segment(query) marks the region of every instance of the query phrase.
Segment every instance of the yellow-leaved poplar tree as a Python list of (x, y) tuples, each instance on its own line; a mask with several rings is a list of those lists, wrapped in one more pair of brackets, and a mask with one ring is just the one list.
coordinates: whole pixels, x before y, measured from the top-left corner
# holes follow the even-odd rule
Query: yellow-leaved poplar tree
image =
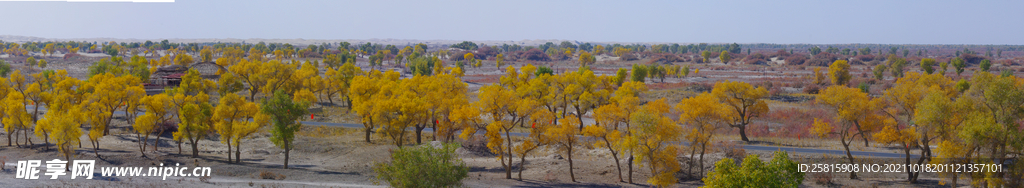
[[(704, 175), (704, 155), (710, 145), (713, 143), (714, 133), (719, 129), (727, 126), (727, 123), (735, 113), (731, 112), (729, 107), (719, 102), (716, 97), (708, 93), (703, 93), (693, 97), (684, 99), (675, 106), (680, 112), (679, 122), (688, 125), (684, 129), (684, 136), (690, 147), (690, 158), (693, 159), (695, 154), (699, 154), (698, 159), (699, 163), (700, 175)], [(692, 169), (695, 165), (691, 162), (688, 170), (688, 174), (692, 174)]]
[(663, 187), (670, 185), (676, 182), (675, 173), (680, 170), (679, 164), (676, 158), (679, 149), (677, 145), (672, 143), (680, 140), (683, 132), (681, 127), (674, 121), (670, 118), (662, 115), (669, 112), (670, 106), (666, 103), (664, 98), (649, 102), (640, 108), (638, 112), (632, 114), (630, 121), (632, 125), (631, 130), (631, 135), (626, 139), (626, 143), (634, 152), (636, 162), (646, 161), (648, 169), (652, 175), (646, 182), (656, 186)]
[(768, 113), (770, 109), (763, 99), (768, 97), (769, 92), (763, 87), (755, 87), (748, 83), (735, 81), (727, 81), (719, 82), (715, 84), (711, 92), (720, 101), (728, 106), (733, 114), (728, 122), (728, 125), (738, 129), (742, 140), (746, 142), (750, 141), (746, 135), (745, 129), (751, 122), (753, 118), (761, 116)]

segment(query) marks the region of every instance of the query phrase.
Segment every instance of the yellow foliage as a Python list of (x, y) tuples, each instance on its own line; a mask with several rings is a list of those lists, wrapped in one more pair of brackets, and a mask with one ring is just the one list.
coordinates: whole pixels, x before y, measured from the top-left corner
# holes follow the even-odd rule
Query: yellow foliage
[(900, 129), (895, 123), (892, 119), (883, 119), (885, 126), (880, 130), (876, 133), (872, 134), (875, 141), (881, 143), (896, 143), (905, 144), (914, 143), (918, 137), (917, 133), (914, 129), (906, 128)]
[[(716, 100), (716, 97), (708, 93), (703, 93), (693, 97), (684, 99), (676, 105), (676, 109), (682, 112), (679, 118), (680, 123), (688, 125), (689, 129), (688, 133), (684, 136), (692, 148), (691, 153), (691, 158), (694, 153), (699, 153), (702, 160), (706, 149), (713, 141), (714, 133), (719, 129), (727, 125), (731, 112), (729, 108)], [(700, 152), (696, 152), (698, 147)]]
[(261, 115), (259, 105), (255, 103), (246, 101), (244, 98), (233, 93), (229, 93), (220, 99), (218, 105), (214, 110), (213, 114), (214, 128), (221, 136), (221, 142), (229, 145), (228, 159), (231, 160), (231, 144), (234, 143), (236, 151), (242, 149), (239, 148), (241, 139), (255, 132), (261, 125), (260, 121), (267, 121), (256, 117)]
[(821, 68), (819, 67), (815, 67), (813, 70), (814, 78), (813, 83), (817, 85), (823, 84), (824, 82), (825, 77), (821, 72)]
[(577, 136), (580, 134), (579, 125), (577, 121), (563, 118), (559, 120), (559, 124), (549, 128), (544, 133), (544, 137), (548, 139), (552, 145), (556, 148), (556, 150), (566, 156), (569, 162), (570, 169), (569, 169), (571, 178), (575, 183), (575, 178), (573, 169), (573, 156), (574, 150), (579, 141)]
[(51, 127), (52, 137), (55, 143), (58, 148), (58, 152), (65, 156), (66, 159), (70, 160), (75, 153), (75, 149), (79, 144), (82, 131), (79, 127), (81, 125), (82, 115), (79, 108), (74, 108), (67, 111), (51, 111), (45, 115), (44, 119), (39, 120), (39, 126)]
[(3, 101), (3, 107), (4, 109), (2, 121), (5, 131), (9, 134), (17, 136), (16, 131), (30, 131), (32, 124), (31, 115), (26, 112), (24, 96), (18, 92), (9, 92)]
[(666, 186), (675, 182), (676, 178), (667, 178), (679, 170), (679, 167), (675, 157), (678, 153), (677, 146), (671, 143), (681, 139), (683, 133), (682, 128), (671, 119), (662, 115), (669, 111), (670, 107), (666, 104), (665, 99), (660, 99), (648, 103), (630, 117), (631, 133), (627, 139), (625, 145), (634, 151), (635, 158), (635, 162), (640, 163), (647, 160), (647, 166), (653, 176), (646, 181), (657, 186)]
[[(828, 71), (830, 80), (833, 85), (845, 85), (850, 82), (851, 76), (849, 72), (850, 67), (849, 63), (845, 60), (836, 60), (828, 67)], [(816, 69), (816, 77), (817, 75), (817, 67)]]
[(828, 135), (832, 133), (832, 131), (833, 127), (829, 124), (815, 117), (812, 125), (809, 131), (813, 134), (816, 135), (821, 138), (825, 138), (829, 136)]
[(307, 89), (301, 89), (299, 90), (293, 94), (293, 101), (301, 102), (310, 103), (316, 102), (316, 98), (314, 94)]
[(751, 122), (752, 118), (761, 116), (768, 113), (770, 109), (763, 99), (768, 96), (769, 92), (763, 87), (754, 87), (748, 83), (735, 81), (727, 81), (717, 82), (711, 92), (720, 101), (729, 107), (732, 112), (728, 117), (728, 123), (731, 127), (735, 127), (740, 130), (741, 136), (744, 141), (749, 141), (745, 134), (745, 128)]

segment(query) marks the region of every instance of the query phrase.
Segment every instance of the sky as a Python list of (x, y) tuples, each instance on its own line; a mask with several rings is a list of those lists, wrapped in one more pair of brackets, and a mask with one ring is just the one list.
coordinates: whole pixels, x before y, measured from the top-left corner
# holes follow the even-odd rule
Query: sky
[(454, 1), (407, 1), (385, 0), (364, 1), (320, 0), (296, 1), (230, 0), (176, 0), (172, 3), (50, 2), (12, 2), (0, 0), (4, 19), (0, 24), (0, 34), (52, 38), (191, 39), (209, 38), (318, 39), (386, 39), (445, 40), (521, 40), (552, 39), (597, 42), (736, 43), (800, 43), (823, 44), (848, 43), (915, 44), (1024, 44), (1024, 1), (1017, 0), (967, 1), (936, 0), (932, 1), (916, 0), (896, 1), (854, 0), (845, 1), (803, 0), (769, 1), (757, 0), (689, 1), (580, 1), (576, 0)]

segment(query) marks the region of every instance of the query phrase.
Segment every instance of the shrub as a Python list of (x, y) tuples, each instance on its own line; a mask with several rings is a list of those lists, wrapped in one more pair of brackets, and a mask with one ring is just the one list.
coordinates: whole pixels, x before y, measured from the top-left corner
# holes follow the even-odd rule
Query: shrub
[(11, 72), (11, 68), (10, 64), (9, 64), (3, 60), (0, 60), (0, 77), (5, 77)]
[(984, 59), (986, 60), (982, 60), (979, 66), (980, 67), (982, 71), (989, 71), (992, 64), (990, 60)]
[(260, 172), (260, 178), (263, 179), (273, 179), (277, 178), (277, 175), (272, 172), (264, 170)]
[(833, 182), (834, 177), (832, 173), (830, 172), (823, 172), (821, 173), (815, 173), (813, 176), (813, 178), (816, 184), (823, 185), (831, 185)]
[(685, 60), (684, 59), (677, 56), (677, 55), (669, 53), (663, 53), (659, 54), (654, 54), (650, 56), (650, 61), (652, 62), (665, 63), (682, 62)]
[(807, 60), (807, 56), (804, 54), (794, 54), (789, 56), (785, 59), (786, 63), (786, 64), (793, 65), (803, 65), (806, 60)]
[(784, 59), (790, 55), (786, 50), (782, 49), (780, 49), (774, 54), (770, 57), (779, 57), (780, 59)]
[(628, 61), (639, 60), (639, 59), (636, 55), (629, 53), (627, 54), (622, 54), (624, 55), (620, 56), (620, 60), (624, 61)]
[(830, 53), (824, 52), (823, 52), (816, 55), (814, 55), (812, 59), (806, 62), (805, 61), (805, 65), (814, 66), (828, 66), (832, 63), (837, 59), (836, 55)]
[(803, 88), (803, 92), (809, 94), (818, 94), (820, 90), (820, 89), (817, 85), (811, 84), (813, 85), (808, 85)]
[(540, 75), (545, 74), (554, 75), (554, 70), (546, 66), (539, 66), (535, 72), (534, 74), (539, 77)]
[(449, 56), (449, 60), (452, 61), (461, 61), (463, 60), (465, 55), (468, 52), (464, 51), (455, 51), (453, 52), (449, 52), (452, 54)]
[(527, 51), (517, 51), (516, 54), (517, 58), (515, 59), (522, 59), (534, 61), (549, 61), (550, 57), (545, 53), (539, 49), (534, 48)]
[(483, 46), (485, 47), (480, 47), (474, 55), (476, 59), (489, 59), (490, 57), (494, 57), (498, 55), (499, 53), (497, 49), (487, 46)]
[(703, 179), (706, 187), (798, 187), (804, 179), (804, 173), (798, 171), (798, 164), (790, 159), (785, 151), (776, 151), (771, 161), (767, 163), (762, 162), (756, 155), (748, 155), (743, 161), (741, 166), (737, 167), (733, 159), (729, 158), (725, 158), (715, 163), (715, 169), (711, 172)]
[(456, 44), (449, 46), (452, 48), (457, 48), (465, 50), (474, 50), (478, 48), (477, 44), (476, 44), (473, 42), (468, 41), (464, 41), (461, 43)]
[(984, 60), (986, 60), (987, 59), (983, 56), (976, 55), (972, 54), (968, 54), (964, 53), (966, 54), (961, 54), (960, 57), (962, 59), (967, 63), (970, 64), (979, 64)]
[(864, 62), (871, 61), (875, 60), (875, 56), (873, 55), (867, 54), (869, 55), (859, 55), (854, 57), (855, 60), (864, 61)]
[(407, 147), (401, 148), (392, 153), (392, 162), (388, 163), (379, 163), (375, 165), (374, 170), (377, 174), (377, 179), (387, 182), (389, 186), (396, 187), (457, 187), (461, 186), (461, 181), (468, 176), (468, 168), (464, 162), (456, 156), (455, 149), (461, 146), (457, 144), (445, 144), (439, 148), (428, 145), (424, 145), (416, 147)]
[(732, 159), (737, 160), (746, 156), (746, 152), (742, 145), (738, 145), (732, 142), (723, 142), (721, 146), (722, 150), (725, 152), (725, 156)]

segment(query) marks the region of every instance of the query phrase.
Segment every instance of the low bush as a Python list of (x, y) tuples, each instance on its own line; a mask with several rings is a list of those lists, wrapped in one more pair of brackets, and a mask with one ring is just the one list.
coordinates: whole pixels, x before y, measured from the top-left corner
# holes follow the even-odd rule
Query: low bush
[(429, 145), (424, 145), (413, 147), (404, 147), (397, 150), (392, 153), (392, 161), (389, 163), (379, 163), (375, 165), (374, 170), (377, 174), (377, 179), (387, 182), (389, 186), (402, 188), (407, 187), (460, 187), (462, 179), (468, 176), (468, 168), (464, 162), (458, 158), (455, 150), (460, 147), (458, 144), (445, 144), (440, 147), (436, 147)]
[(820, 89), (817, 85), (811, 84), (810, 85), (806, 85), (803, 89), (803, 92), (809, 94), (818, 94), (820, 90)]
[(268, 171), (264, 170), (262, 171), (261, 171), (259, 175), (261, 179), (273, 179), (277, 178), (277, 175), (275, 173)]
[(832, 173), (830, 172), (823, 172), (819, 173), (816, 173), (811, 176), (814, 180), (816, 184), (823, 185), (829, 185), (833, 184), (834, 177)]
[(722, 143), (720, 146), (724, 153), (725, 152), (725, 157), (731, 158), (737, 160), (739, 160), (747, 155), (746, 151), (745, 150), (742, 145), (738, 145), (732, 142), (727, 141)]
[(639, 59), (636, 55), (626, 53), (628, 54), (623, 54), (620, 58), (620, 60), (624, 61), (628, 61), (639, 60)]
[(757, 155), (747, 155), (744, 159), (741, 166), (737, 167), (733, 159), (729, 158), (725, 158), (717, 162), (714, 169), (703, 180), (706, 187), (798, 187), (804, 179), (804, 173), (798, 171), (798, 163), (790, 160), (787, 153), (783, 151), (776, 151), (772, 159), (767, 163), (760, 160)]
[(787, 65), (803, 65), (808, 58), (807, 58), (806, 54), (795, 54), (788, 56), (785, 60)]

